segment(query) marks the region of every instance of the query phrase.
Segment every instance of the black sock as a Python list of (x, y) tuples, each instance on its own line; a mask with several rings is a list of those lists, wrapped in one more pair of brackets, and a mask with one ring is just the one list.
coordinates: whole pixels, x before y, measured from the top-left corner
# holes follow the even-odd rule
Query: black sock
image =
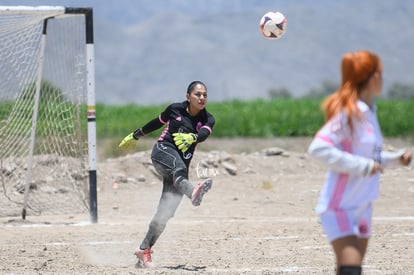
[(362, 270), (361, 266), (340, 266), (338, 275), (360, 275), (362, 274)]

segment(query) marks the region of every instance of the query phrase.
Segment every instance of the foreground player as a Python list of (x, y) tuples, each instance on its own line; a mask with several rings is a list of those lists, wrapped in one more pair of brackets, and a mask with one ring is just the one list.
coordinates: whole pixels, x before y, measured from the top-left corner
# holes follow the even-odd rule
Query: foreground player
[(385, 167), (394, 164), (408, 165), (411, 160), (411, 153), (403, 150), (395, 153), (382, 151), (382, 136), (379, 124), (377, 120), (374, 98), (382, 90), (382, 65), (379, 57), (368, 51), (357, 51), (359, 52), (345, 54), (342, 59), (342, 83), (336, 92), (331, 95), (323, 102), (322, 106), (326, 119), (325, 125), (318, 131), (308, 149), (309, 154), (329, 166), (325, 183), (321, 192), (316, 210), (320, 215), (322, 226), (327, 237), (331, 243), (336, 256), (337, 274), (358, 275), (362, 273), (362, 265), (371, 232), (372, 208), (372, 202), (379, 197), (379, 185), (380, 175)]
[(119, 146), (122, 149), (134, 148), (137, 140), (144, 135), (160, 128), (165, 125), (166, 126), (160, 137), (153, 147), (151, 157), (153, 164), (157, 171), (163, 178), (163, 187), (161, 196), (157, 210), (150, 223), (149, 228), (145, 237), (141, 244), (134, 253), (138, 259), (138, 264), (143, 266), (149, 268), (154, 266), (151, 257), (152, 250), (151, 249), (165, 228), (169, 219), (173, 217), (178, 206), (184, 194), (191, 199), (193, 206), (199, 206), (204, 195), (212, 186), (212, 180), (208, 179), (194, 187), (188, 179), (188, 169), (196, 147), (197, 143), (205, 141), (211, 133), (215, 122), (214, 118), (205, 108), (207, 101), (207, 89), (205, 84), (200, 81), (194, 81), (187, 87), (186, 101), (169, 105), (160, 115), (124, 138)]

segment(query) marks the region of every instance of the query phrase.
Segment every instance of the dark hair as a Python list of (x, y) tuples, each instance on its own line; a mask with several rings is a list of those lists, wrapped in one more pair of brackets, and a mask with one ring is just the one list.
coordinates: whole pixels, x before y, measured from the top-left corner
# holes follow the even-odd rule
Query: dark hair
[(189, 85), (187, 89), (187, 92), (188, 94), (192, 92), (191, 91), (195, 88), (195, 86), (200, 84), (200, 85), (204, 86), (207, 91), (207, 88), (205, 84), (201, 81), (197, 81), (199, 80), (195, 81), (192, 81)]

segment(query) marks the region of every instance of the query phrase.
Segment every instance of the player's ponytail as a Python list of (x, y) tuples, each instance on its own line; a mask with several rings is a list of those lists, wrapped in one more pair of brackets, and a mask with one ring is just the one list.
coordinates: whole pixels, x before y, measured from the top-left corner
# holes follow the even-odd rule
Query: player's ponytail
[(347, 123), (352, 131), (352, 118), (360, 118), (360, 112), (357, 106), (358, 97), (362, 89), (372, 75), (376, 72), (380, 65), (380, 61), (378, 56), (367, 51), (359, 51), (354, 53), (348, 53), (343, 56), (341, 64), (342, 79), (340, 87), (332, 94), (324, 100), (321, 107), (325, 115), (325, 119), (328, 120), (343, 110), (347, 116)]

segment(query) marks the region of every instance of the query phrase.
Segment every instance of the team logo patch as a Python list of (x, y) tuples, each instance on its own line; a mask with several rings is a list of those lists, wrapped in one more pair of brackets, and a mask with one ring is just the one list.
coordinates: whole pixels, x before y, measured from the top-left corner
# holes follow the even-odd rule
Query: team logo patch
[(201, 122), (198, 122), (196, 126), (196, 130), (199, 131), (201, 128), (203, 126)]

